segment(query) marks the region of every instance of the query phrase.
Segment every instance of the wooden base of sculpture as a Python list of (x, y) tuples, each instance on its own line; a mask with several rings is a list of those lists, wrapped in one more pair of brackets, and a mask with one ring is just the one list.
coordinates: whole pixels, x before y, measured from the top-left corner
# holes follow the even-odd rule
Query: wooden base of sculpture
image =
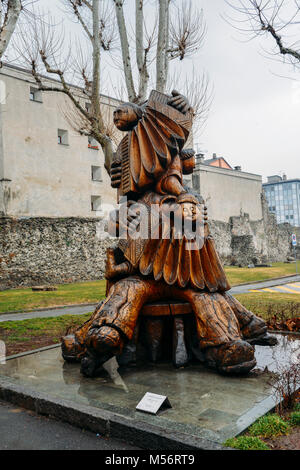
[[(180, 289), (137, 276), (133, 276), (117, 282), (111, 287), (107, 299), (99, 304), (91, 318), (72, 335), (65, 336), (62, 341), (63, 358), (68, 361), (81, 361), (81, 372), (87, 376), (94, 376), (104, 363), (113, 356), (117, 356), (118, 362), (123, 365), (138, 364), (147, 360), (154, 363), (171, 359), (175, 367), (183, 367), (196, 360), (216, 369), (221, 373), (240, 374), (249, 372), (256, 364), (253, 343), (272, 344), (272, 340), (267, 335), (267, 328), (265, 322), (246, 309), (233, 297), (229, 294), (198, 292), (191, 289)], [(169, 300), (173, 298), (182, 300), (177, 301)]]

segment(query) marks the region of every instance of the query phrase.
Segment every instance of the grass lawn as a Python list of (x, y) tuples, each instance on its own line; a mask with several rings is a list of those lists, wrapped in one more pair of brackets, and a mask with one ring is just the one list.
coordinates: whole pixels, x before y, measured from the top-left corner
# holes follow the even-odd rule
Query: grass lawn
[(274, 413), (267, 414), (258, 419), (254, 424), (252, 424), (246, 433), (235, 438), (228, 439), (224, 444), (225, 446), (235, 448), (239, 450), (299, 450), (299, 443), (300, 431), (299, 422), (300, 412), (288, 410), (284, 416), (279, 416), (278, 414)]
[[(226, 266), (225, 269), (229, 281), (232, 286), (241, 284), (254, 282), (257, 281), (262, 281), (270, 279), (296, 274), (296, 268), (294, 263), (274, 263), (272, 267), (266, 268), (241, 268), (233, 266)], [(300, 262), (299, 265), (300, 268)]]
[[(32, 292), (31, 288), (14, 289), (0, 292), (0, 313), (5, 313), (15, 311), (29, 311), (34, 309), (76, 304), (85, 303), (96, 303), (105, 296), (105, 280), (98, 281), (59, 285), (57, 291), (43, 292)], [(232, 286), (244, 283), (263, 280), (283, 276), (290, 275), (295, 273), (295, 264), (276, 263), (270, 268), (253, 268), (225, 267), (225, 271)]]
[(81, 315), (71, 315), (49, 318), (39, 318), (20, 321), (8, 322), (0, 322), (0, 340), (4, 341), (6, 345), (6, 354), (7, 356), (34, 349), (59, 343), (61, 336), (65, 335), (69, 328), (75, 328), (83, 324), (91, 315), (91, 313), (87, 314)]
[(105, 280), (98, 281), (88, 282), (60, 285), (57, 286), (58, 291), (40, 292), (33, 292), (30, 288), (14, 289), (0, 292), (0, 313), (4, 313), (18, 310), (27, 311), (33, 310), (39, 308), (85, 303), (96, 303), (105, 296)]
[(252, 293), (236, 295), (236, 299), (244, 305), (247, 309), (252, 311), (255, 314), (263, 318), (267, 321), (270, 321), (272, 317), (276, 316), (279, 322), (287, 319), (300, 317), (300, 303), (296, 294), (270, 293), (265, 292), (259, 293)]

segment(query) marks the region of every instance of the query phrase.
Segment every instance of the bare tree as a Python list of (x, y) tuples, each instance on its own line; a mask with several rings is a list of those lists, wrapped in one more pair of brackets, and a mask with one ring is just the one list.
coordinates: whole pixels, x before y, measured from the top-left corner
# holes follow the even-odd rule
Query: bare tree
[[(150, 76), (150, 66), (154, 59), (156, 63), (156, 71), (155, 88), (159, 91), (164, 92), (167, 84), (170, 61), (176, 59), (182, 60), (198, 51), (203, 43), (206, 31), (202, 8), (194, 8), (191, 0), (182, 2), (177, 6), (175, 1), (171, 12), (171, 0), (158, 0), (157, 4), (158, 8), (158, 28), (154, 20), (154, 26), (151, 32), (147, 32), (144, 8), (144, 0), (135, 0), (135, 52), (136, 64), (133, 60), (129, 45), (129, 36), (124, 13), (124, 0), (114, 0), (122, 55), (122, 63), (129, 100), (136, 103), (143, 103), (146, 99)], [(134, 73), (135, 64), (138, 71), (138, 86), (135, 86)], [(156, 43), (156, 48), (154, 58), (152, 52)]]
[(295, 34), (299, 34), (300, 6), (300, 2), (296, 0), (291, 1), (287, 0), (228, 0), (227, 3), (233, 10), (234, 16), (227, 15), (225, 19), (239, 31), (248, 35), (252, 39), (263, 36), (269, 36), (273, 41), (274, 46), (272, 50), (267, 52), (273, 56), (281, 55), (285, 61), (287, 61), (294, 66), (300, 66), (300, 39), (295, 41), (291, 39)]
[[(134, 36), (135, 60), (132, 60), (132, 49), (129, 45), (129, 24), (124, 15), (124, 0), (61, 0), (62, 4), (73, 20), (77, 22), (85, 33), (86, 45), (76, 41), (67, 46), (64, 31), (54, 21), (39, 14), (26, 25), (26, 29), (21, 27), (14, 41), (14, 49), (21, 60), (25, 61), (41, 91), (57, 92), (65, 95), (67, 104), (63, 111), (66, 118), (73, 128), (82, 135), (90, 136), (98, 141), (105, 153), (107, 170), (112, 157), (115, 134), (111, 118), (101, 104), (100, 86), (103, 81), (103, 68), (102, 53), (109, 52), (117, 58), (116, 40), (120, 45), (120, 54), (128, 98), (132, 102), (140, 104), (146, 100), (150, 79), (150, 74), (154, 68), (150, 66), (156, 61), (156, 89), (165, 92), (170, 61), (176, 59), (182, 60), (197, 51), (203, 43), (205, 28), (202, 10), (192, 8), (191, 0), (173, 6), (173, 17), (170, 13), (170, 0), (158, 0), (158, 29), (154, 20), (150, 33), (145, 21), (144, 0), (135, 0), (135, 27)], [(194, 97), (191, 104), (202, 108), (202, 120), (208, 109), (207, 91), (209, 86), (201, 75), (198, 84), (194, 82), (194, 90), (204, 95)], [(48, 80), (49, 77), (57, 78), (57, 85)], [(80, 90), (68, 83), (79, 84)], [(114, 28), (116, 19), (118, 28)]]
[[(109, 131), (106, 127), (101, 104), (100, 88), (101, 76), (101, 50), (110, 50), (114, 41), (111, 25), (111, 12), (109, 8), (101, 8), (103, 2), (99, 0), (62, 0), (68, 12), (72, 13), (82, 27), (87, 39), (85, 51), (79, 41), (75, 42), (75, 49), (71, 43), (66, 48), (66, 40), (63, 27), (58, 30), (58, 26), (53, 19), (44, 17), (40, 14), (26, 25), (26, 31), (21, 27), (14, 39), (14, 49), (30, 69), (33, 76), (38, 86), (41, 91), (63, 93), (68, 99), (67, 105), (64, 111), (66, 117), (74, 129), (82, 135), (90, 136), (99, 142), (105, 153), (110, 159), (113, 149)], [(56, 78), (59, 82), (54, 85), (48, 78)], [(75, 82), (80, 88), (73, 86)], [(92, 55), (92, 61), (88, 58)]]
[(2, 57), (6, 50), (16, 26), (18, 20), (21, 12), (22, 6), (21, 0), (1, 0), (0, 5), (0, 58)]

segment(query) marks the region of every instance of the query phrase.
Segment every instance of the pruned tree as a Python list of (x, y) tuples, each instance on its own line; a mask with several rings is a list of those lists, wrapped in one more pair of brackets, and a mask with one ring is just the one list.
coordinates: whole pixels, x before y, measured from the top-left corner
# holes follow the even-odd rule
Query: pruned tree
[(14, 31), (21, 12), (22, 6), (21, 0), (1, 0), (0, 3), (0, 60), (6, 51)]
[[(122, 64), (129, 100), (135, 103), (141, 103), (146, 100), (150, 77), (152, 70), (151, 66), (154, 60), (156, 62), (155, 73), (155, 88), (163, 93), (166, 89), (170, 62), (175, 59), (181, 60), (193, 54), (200, 49), (204, 41), (206, 30), (202, 9), (194, 7), (191, 0), (178, 2), (174, 2), (171, 9), (171, 0), (157, 0), (157, 7), (158, 22), (154, 21), (151, 33), (147, 30), (145, 18), (145, 0), (135, 0), (135, 29), (134, 33), (135, 53), (135, 64), (129, 45), (129, 36), (124, 13), (125, 0), (114, 0), (122, 57)], [(135, 85), (135, 69), (137, 69), (137, 85)]]
[[(14, 41), (14, 49), (19, 59), (23, 60), (30, 68), (33, 76), (40, 90), (62, 93), (66, 96), (68, 104), (64, 110), (65, 116), (73, 128), (82, 135), (90, 136), (99, 142), (107, 157), (108, 162), (112, 158), (114, 132), (111, 119), (106, 114), (105, 107), (101, 107), (100, 86), (103, 81), (103, 66), (102, 53), (109, 52), (113, 58), (120, 59), (129, 101), (139, 104), (145, 102), (151, 78), (155, 77), (155, 86), (157, 90), (164, 92), (166, 88), (170, 61), (177, 59), (182, 60), (196, 52), (202, 45), (206, 29), (201, 9), (194, 8), (191, 0), (178, 3), (174, 0), (171, 16), (170, 9), (170, 0), (158, 0), (156, 4), (158, 8), (158, 28), (154, 20), (150, 33), (145, 20), (144, 0), (135, 0), (135, 14), (134, 47), (130, 46), (129, 22), (124, 13), (124, 0), (61, 0), (62, 4), (73, 20), (78, 23), (86, 37), (86, 44), (74, 40), (67, 48), (64, 30), (52, 20), (40, 14), (27, 24), (25, 30), (20, 27)], [(194, 88), (205, 95), (197, 98), (191, 105), (203, 104), (202, 118), (207, 111), (208, 107), (207, 91), (208, 85), (201, 74), (198, 84), (194, 82)], [(58, 79), (57, 85), (49, 81), (48, 76)], [(70, 82), (80, 85), (80, 93)], [(131, 56), (135, 48), (135, 59)], [(120, 46), (118, 54), (117, 42)], [(89, 102), (88, 108), (85, 101)]]
[[(75, 17), (82, 27), (86, 37), (85, 51), (81, 42), (76, 41), (75, 46), (71, 43), (66, 48), (66, 39), (63, 27), (59, 27), (52, 18), (45, 18), (40, 14), (33, 20), (26, 25), (26, 35), (23, 28), (20, 28), (13, 42), (14, 50), (30, 69), (40, 91), (63, 93), (68, 99), (65, 114), (69, 122), (76, 131), (82, 135), (90, 136), (99, 142), (105, 153), (111, 155), (112, 151), (112, 142), (103, 116), (103, 112), (100, 101), (101, 63), (101, 50), (107, 51), (112, 47), (114, 40), (111, 11), (105, 4), (100, 0), (63, 0), (64, 7)], [(59, 79), (56, 86), (48, 78)], [(72, 85), (80, 85), (80, 91)]]
[[(300, 33), (299, 29), (300, 13), (300, 2), (296, 0), (227, 0), (227, 4), (231, 7), (234, 15), (226, 15), (224, 18), (240, 32), (248, 35), (250, 39), (264, 36), (268, 37), (273, 41), (273, 45), (272, 49), (267, 51), (272, 57), (277, 56), (296, 67), (300, 66)], [(298, 40), (294, 40), (295, 34), (298, 34)]]

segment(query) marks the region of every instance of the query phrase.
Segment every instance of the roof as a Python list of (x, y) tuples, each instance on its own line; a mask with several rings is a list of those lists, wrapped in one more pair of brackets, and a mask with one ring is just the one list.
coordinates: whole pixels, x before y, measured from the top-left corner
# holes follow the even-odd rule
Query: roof
[(216, 158), (208, 159), (203, 161), (202, 163), (206, 165), (213, 166), (230, 169), (234, 170), (233, 169), (226, 160), (222, 157), (218, 157)]
[(300, 178), (295, 178), (293, 179), (283, 180), (276, 182), (271, 182), (263, 183), (263, 186), (270, 186), (283, 184), (295, 182), (299, 182), (300, 184)]

